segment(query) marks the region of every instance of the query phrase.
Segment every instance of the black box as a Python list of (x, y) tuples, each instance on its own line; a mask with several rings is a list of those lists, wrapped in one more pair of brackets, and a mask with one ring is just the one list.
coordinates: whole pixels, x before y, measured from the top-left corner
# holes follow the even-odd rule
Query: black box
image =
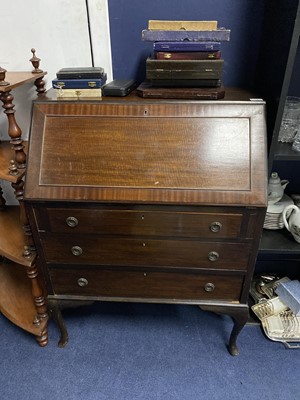
[(138, 86), (134, 79), (115, 79), (102, 87), (102, 92), (103, 96), (125, 96), (127, 95)]

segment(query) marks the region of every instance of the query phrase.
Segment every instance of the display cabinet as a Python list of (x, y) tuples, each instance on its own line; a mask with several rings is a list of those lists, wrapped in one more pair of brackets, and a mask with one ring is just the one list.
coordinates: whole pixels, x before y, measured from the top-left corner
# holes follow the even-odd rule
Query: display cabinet
[(47, 72), (7, 72), (1, 68), (0, 73), (0, 97), (8, 122), (8, 136), (10, 140), (0, 142), (0, 181), (7, 181), (13, 186), (19, 205), (7, 205), (5, 199), (5, 193), (0, 185), (0, 308), (0, 312), (15, 324), (34, 335), (41, 346), (46, 345), (48, 340), (47, 333), (47, 321), (48, 317), (43, 293), (39, 282), (36, 264), (36, 252), (31, 237), (31, 233), (24, 209), (23, 198), (23, 191), (26, 163), (27, 143), (23, 141), (21, 129), (16, 121), (12, 90), (20, 86), (31, 82), (35, 84), (38, 93), (43, 93), (45, 84), (43, 79)]
[[(299, 72), (300, 50), (299, 46), (300, 24), (300, 4), (298, 0), (287, 1), (278, 1), (275, 6), (269, 0), (266, 5), (265, 30), (263, 34), (264, 41), (262, 48), (261, 73), (262, 77), (268, 76), (268, 80), (259, 80), (262, 94), (267, 103), (269, 151), (268, 164), (269, 175), (276, 170), (282, 179), (286, 179), (290, 182), (286, 190), (287, 194), (300, 194), (300, 154), (292, 149), (292, 143), (279, 143), (278, 138), (287, 95), (300, 96), (300, 79)], [(261, 241), (257, 265), (257, 271), (277, 272), (281, 275), (287, 274), (292, 277), (299, 278), (300, 245), (295, 241), (290, 233), (285, 228), (278, 230), (268, 230), (264, 229)]]

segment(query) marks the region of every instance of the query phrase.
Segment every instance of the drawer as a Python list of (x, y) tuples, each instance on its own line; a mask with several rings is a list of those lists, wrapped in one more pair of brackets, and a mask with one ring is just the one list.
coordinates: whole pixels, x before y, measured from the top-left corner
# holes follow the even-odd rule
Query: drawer
[(134, 235), (188, 237), (223, 238), (236, 238), (240, 236), (243, 213), (190, 212), (179, 212), (146, 210), (142, 211), (137, 210), (79, 209), (81, 208), (49, 208), (35, 208), (35, 214), (39, 231), (48, 231), (60, 233), (82, 233), (112, 235)]
[(50, 276), (52, 283), (54, 295), (64, 295), (125, 298), (133, 298), (142, 299), (149, 298), (178, 300), (217, 300), (238, 301), (242, 290), (244, 276), (215, 275), (195, 273), (143, 271), (121, 270), (110, 270), (87, 268), (64, 268), (54, 267), (50, 269)]
[(118, 237), (109, 238), (105, 237), (86, 236), (76, 236), (58, 235), (48, 235), (41, 240), (47, 263), (66, 264), (105, 265), (124, 266), (152, 266), (157, 267), (161, 266), (185, 268), (201, 268), (246, 270), (251, 250), (251, 245), (246, 243), (205, 242), (194, 240), (179, 240), (142, 239)]

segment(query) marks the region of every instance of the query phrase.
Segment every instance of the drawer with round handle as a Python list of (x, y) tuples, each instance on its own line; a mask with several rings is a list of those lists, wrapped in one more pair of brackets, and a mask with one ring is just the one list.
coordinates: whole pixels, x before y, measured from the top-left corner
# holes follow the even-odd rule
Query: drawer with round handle
[(37, 222), (41, 230), (60, 233), (79, 233), (112, 235), (137, 235), (160, 236), (183, 237), (229, 238), (237, 238), (240, 236), (243, 216), (243, 212), (218, 212), (214, 209), (210, 208), (211, 211), (200, 211), (196, 212), (188, 211), (165, 210), (164, 208), (157, 210), (148, 209), (140, 210), (104, 209), (93, 209), (40, 207), (35, 210)]
[(136, 238), (112, 237), (90, 237), (87, 235), (76, 236), (58, 235), (47, 235), (41, 241), (47, 263), (66, 264), (106, 265), (125, 266), (150, 266), (157, 267), (161, 266), (183, 268), (197, 268), (246, 270), (251, 252), (251, 245), (248, 243), (236, 243), (199, 241), (195, 240), (181, 240)]
[(49, 271), (53, 288), (53, 294), (59, 295), (78, 296), (114, 297), (115, 298), (158, 299), (183, 300), (210, 300), (212, 299), (217, 300), (238, 301), (241, 293), (244, 275), (216, 275), (197, 273), (154, 271), (144, 270), (139, 271), (129, 270), (119, 270), (81, 267), (75, 268), (61, 268), (57, 266), (50, 266)]

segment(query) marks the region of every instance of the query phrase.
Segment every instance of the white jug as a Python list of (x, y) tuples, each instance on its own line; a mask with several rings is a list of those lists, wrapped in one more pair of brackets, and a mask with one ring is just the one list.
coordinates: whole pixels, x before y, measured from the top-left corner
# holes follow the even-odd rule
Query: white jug
[(274, 204), (281, 200), (284, 194), (284, 191), (286, 187), (289, 182), (288, 180), (281, 180), (277, 172), (273, 172), (270, 177), (268, 183), (268, 204)]
[[(283, 211), (283, 219), (285, 227), (290, 231), (294, 238), (299, 244), (300, 242), (300, 209), (295, 205), (288, 205)], [(290, 210), (292, 210), (292, 212), (288, 218), (287, 214), (288, 215)]]

